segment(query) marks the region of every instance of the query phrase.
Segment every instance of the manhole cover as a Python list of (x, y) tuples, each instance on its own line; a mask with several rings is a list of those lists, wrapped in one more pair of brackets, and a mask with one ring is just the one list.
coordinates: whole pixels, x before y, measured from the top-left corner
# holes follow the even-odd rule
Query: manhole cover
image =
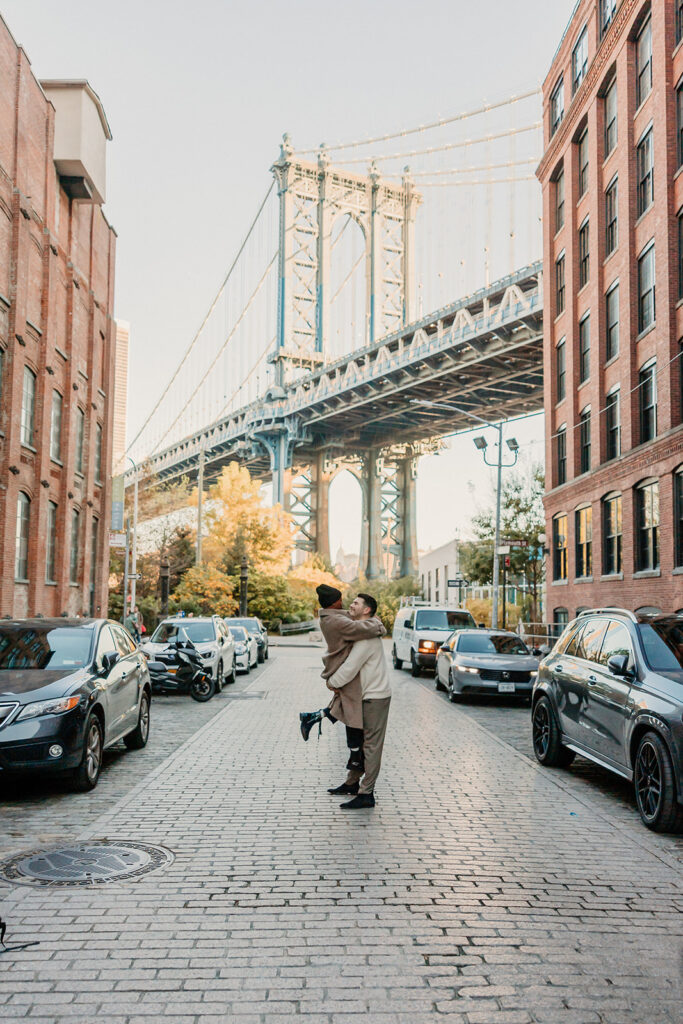
[(3, 864), (2, 873), (5, 878), (15, 883), (50, 886), (98, 885), (141, 875), (172, 862), (173, 854), (165, 848), (151, 846), (125, 841), (95, 840), (18, 856)]

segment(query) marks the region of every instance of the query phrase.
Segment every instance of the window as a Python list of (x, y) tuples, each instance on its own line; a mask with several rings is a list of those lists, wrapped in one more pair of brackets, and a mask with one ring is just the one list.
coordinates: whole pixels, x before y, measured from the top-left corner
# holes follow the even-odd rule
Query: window
[(602, 503), (603, 511), (603, 574), (608, 575), (622, 573), (622, 495), (613, 495), (605, 498)]
[(553, 612), (553, 632), (555, 637), (559, 637), (568, 624), (568, 610), (565, 608), (556, 608)]
[(675, 567), (683, 567), (683, 467), (674, 474), (675, 530)]
[(607, 625), (607, 620), (593, 617), (588, 619), (581, 633), (576, 654), (576, 656), (584, 660), (592, 662), (597, 662)]
[(550, 102), (550, 116), (551, 128), (550, 132), (552, 138), (564, 118), (564, 88), (563, 79), (561, 76), (551, 95)]
[(579, 197), (583, 197), (588, 187), (588, 172), (589, 166), (588, 143), (588, 130), (585, 129), (578, 142), (578, 175)]
[(553, 520), (553, 580), (562, 580), (567, 579), (567, 515), (558, 515)]
[(24, 492), (20, 492), (17, 501), (16, 535), (15, 558), (15, 578), (24, 582), (28, 577), (28, 549), (30, 518), (30, 498)]
[(600, 0), (600, 26), (601, 36), (604, 35), (612, 21), (616, 12), (618, 0)]
[(610, 255), (616, 249), (618, 242), (618, 181), (615, 177), (608, 187), (605, 194), (606, 249), (606, 255)]
[(565, 183), (564, 172), (562, 169), (557, 176), (554, 183), (555, 195), (555, 232), (559, 231), (564, 226), (565, 210)]
[(560, 402), (565, 398), (566, 392), (566, 342), (564, 337), (558, 343), (556, 349), (556, 371), (557, 393), (557, 401)]
[(676, 0), (676, 43), (680, 42), (683, 38), (683, 0)]
[(639, 486), (636, 490), (636, 567), (637, 571), (656, 570), (659, 566), (659, 505), (658, 482), (654, 481)]
[(84, 440), (85, 414), (79, 406), (76, 411), (76, 471), (82, 474), (84, 463)]
[(683, 81), (681, 81), (677, 87), (676, 96), (677, 124), (677, 159), (679, 168), (683, 163)]
[(652, 205), (654, 198), (654, 177), (653, 172), (654, 166), (653, 131), (651, 127), (641, 139), (637, 147), (636, 157), (637, 187), (637, 216), (640, 217)]
[(61, 392), (54, 390), (52, 396), (51, 424), (50, 443), (50, 458), (58, 462), (61, 457), (61, 440), (62, 408), (63, 402)]
[(678, 297), (679, 299), (683, 298), (683, 210), (678, 213)]
[(565, 483), (567, 479), (567, 458), (566, 435), (566, 427), (561, 427), (558, 431), (556, 437), (557, 465), (557, 484), (560, 485)]
[(96, 426), (95, 449), (95, 460), (94, 464), (95, 468), (95, 481), (101, 481), (102, 444), (103, 438), (103, 431), (101, 423), (97, 423)]
[(654, 323), (656, 314), (655, 303), (655, 249), (653, 243), (638, 259), (638, 326), (639, 334), (649, 329)]
[(587, 217), (579, 228), (579, 288), (584, 287), (588, 282), (590, 275), (590, 253), (589, 248), (590, 244), (589, 233), (589, 222)]
[(657, 434), (657, 396), (656, 373), (656, 364), (654, 360), (641, 369), (639, 373), (639, 402), (640, 424), (640, 443), (652, 440)]
[(576, 577), (581, 578), (590, 577), (592, 573), (592, 508), (588, 506), (575, 511), (575, 557), (576, 561), (575, 568)]
[(90, 615), (94, 616), (96, 611), (95, 600), (96, 587), (97, 565), (99, 530), (99, 520), (93, 516), (91, 527), (91, 549), (90, 572)]
[(0, 408), (2, 407), (3, 389), (4, 362), (5, 358), (5, 350), (0, 346)]
[(35, 399), (36, 377), (32, 370), (28, 366), (24, 366), (20, 438), (22, 444), (29, 446), (33, 445), (34, 436), (35, 414)]
[(587, 28), (585, 25), (572, 51), (572, 96), (576, 93), (587, 72), (588, 60), (588, 37)]
[(47, 511), (46, 555), (46, 581), (51, 583), (55, 582), (56, 572), (56, 545), (57, 515), (58, 507), (54, 502), (49, 501)]
[(588, 314), (579, 322), (579, 384), (583, 383), (589, 379), (590, 373), (590, 315)]
[(639, 33), (636, 42), (636, 109), (640, 106), (649, 95), (652, 88), (652, 26), (651, 19), (649, 16)]
[(580, 471), (582, 474), (590, 471), (591, 465), (591, 411), (589, 406), (580, 415), (580, 427), (579, 431), (580, 439)]
[(606, 439), (606, 460), (611, 460), (620, 456), (620, 409), (619, 390), (617, 387), (606, 396), (605, 405)]
[(80, 516), (78, 510), (73, 509), (71, 523), (71, 538), (70, 561), (70, 582), (74, 584), (78, 583), (79, 542), (79, 534)]
[(618, 354), (619, 348), (619, 286), (617, 282), (609, 290), (606, 295), (606, 350), (605, 357), (607, 361), (613, 358)]
[(556, 291), (556, 316), (562, 313), (565, 308), (565, 256), (564, 251), (558, 258), (555, 265)]
[(605, 141), (605, 159), (609, 156), (616, 146), (618, 134), (617, 83), (614, 77), (606, 92), (604, 99)]
[(599, 664), (607, 666), (610, 658), (619, 655), (624, 655), (630, 660), (632, 657), (632, 648), (628, 630), (624, 624), (615, 621), (611, 621), (608, 627), (602, 646), (599, 657)]

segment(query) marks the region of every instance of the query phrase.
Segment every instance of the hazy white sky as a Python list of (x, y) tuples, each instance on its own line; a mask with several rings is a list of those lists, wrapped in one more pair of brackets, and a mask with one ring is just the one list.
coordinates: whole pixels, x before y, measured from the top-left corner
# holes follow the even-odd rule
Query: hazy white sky
[[(24, 45), (38, 78), (87, 77), (102, 99), (112, 129), (106, 213), (118, 232), (116, 314), (131, 323), (130, 424), (139, 424), (203, 316), (269, 182), (269, 170), (284, 129), (302, 146), (390, 131), (463, 110), (542, 82), (575, 0), (493, 0), (475, 5), (469, 0), (422, 0), (418, 6), (399, 0), (308, 0), (235, 2), (231, 0), (71, 0), (66, 7), (51, 0), (1, 0), (0, 9), (17, 41)], [(465, 530), (473, 506), (463, 485), (470, 479), (478, 496), (485, 493), (490, 480), (469, 437), (454, 441), (448, 453), (422, 461), (419, 479), (419, 543), (423, 548), (446, 542), (456, 529)], [(335, 491), (332, 544), (356, 550), (357, 521), (353, 490), (340, 481)], [(536, 458), (542, 455), (542, 421), (514, 425), (515, 435)]]

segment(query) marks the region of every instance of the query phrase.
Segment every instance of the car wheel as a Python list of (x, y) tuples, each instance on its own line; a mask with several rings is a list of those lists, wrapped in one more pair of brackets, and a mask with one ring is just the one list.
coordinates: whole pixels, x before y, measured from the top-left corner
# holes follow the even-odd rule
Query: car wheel
[(394, 668), (400, 670), (403, 666), (403, 659), (398, 658), (395, 646), (395, 644), (392, 649), (392, 663)]
[(246, 670), (245, 670), (247, 675), (250, 674), (251, 670), (251, 662), (250, 657), (251, 656), (247, 655), (246, 664)]
[(257, 655), (257, 662), (262, 664), (265, 660), (265, 651), (261, 649), (259, 649)]
[(231, 667), (231, 671), (225, 678), (225, 684), (227, 685), (235, 683), (236, 679), (236, 666), (235, 657), (233, 656)]
[(224, 669), (222, 661), (217, 664), (216, 671), (216, 693), (220, 693), (222, 691), (224, 684)]
[(455, 690), (454, 682), (453, 680), (452, 673), (449, 673), (449, 679), (448, 694), (449, 700), (453, 703), (458, 703), (461, 698), (461, 694)]
[(150, 725), (150, 699), (147, 692), (143, 691), (141, 698), (137, 724), (134, 730), (124, 737), (124, 743), (129, 750), (135, 750), (144, 748), (148, 741)]
[(636, 755), (634, 775), (634, 785), (638, 809), (643, 823), (650, 829), (657, 832), (680, 832), (683, 828), (683, 811), (677, 801), (675, 778), (671, 758), (666, 744), (656, 732), (648, 732), (641, 738)]
[(447, 687), (443, 683), (440, 678), (437, 665), (435, 668), (435, 690), (442, 692), (447, 692)]
[(532, 715), (532, 736), (534, 752), (537, 760), (543, 765), (549, 767), (565, 767), (570, 765), (575, 757), (575, 753), (562, 744), (560, 731), (553, 708), (547, 696), (541, 696), (534, 707)]
[(411, 675), (416, 678), (421, 676), (421, 666), (417, 663), (414, 652), (411, 652)]
[(94, 789), (97, 784), (100, 774), (102, 765), (103, 743), (103, 734), (101, 725), (97, 716), (91, 712), (86, 723), (81, 764), (72, 772), (70, 780), (72, 790), (79, 792), (86, 792)]
[(266, 646), (264, 658), (266, 659), (264, 660), (268, 660), (269, 656), (269, 653), (268, 646)]

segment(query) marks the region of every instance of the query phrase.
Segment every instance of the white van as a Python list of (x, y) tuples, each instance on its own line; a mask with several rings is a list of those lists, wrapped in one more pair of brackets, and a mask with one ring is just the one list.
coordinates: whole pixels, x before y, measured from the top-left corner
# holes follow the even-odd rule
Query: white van
[(396, 616), (392, 636), (392, 657), (394, 667), (401, 669), (405, 661), (410, 664), (412, 675), (418, 678), (423, 668), (435, 668), (437, 652), (452, 632), (459, 628), (477, 628), (476, 623), (470, 612), (465, 609), (431, 604), (425, 601), (414, 600), (413, 603), (399, 609)]

